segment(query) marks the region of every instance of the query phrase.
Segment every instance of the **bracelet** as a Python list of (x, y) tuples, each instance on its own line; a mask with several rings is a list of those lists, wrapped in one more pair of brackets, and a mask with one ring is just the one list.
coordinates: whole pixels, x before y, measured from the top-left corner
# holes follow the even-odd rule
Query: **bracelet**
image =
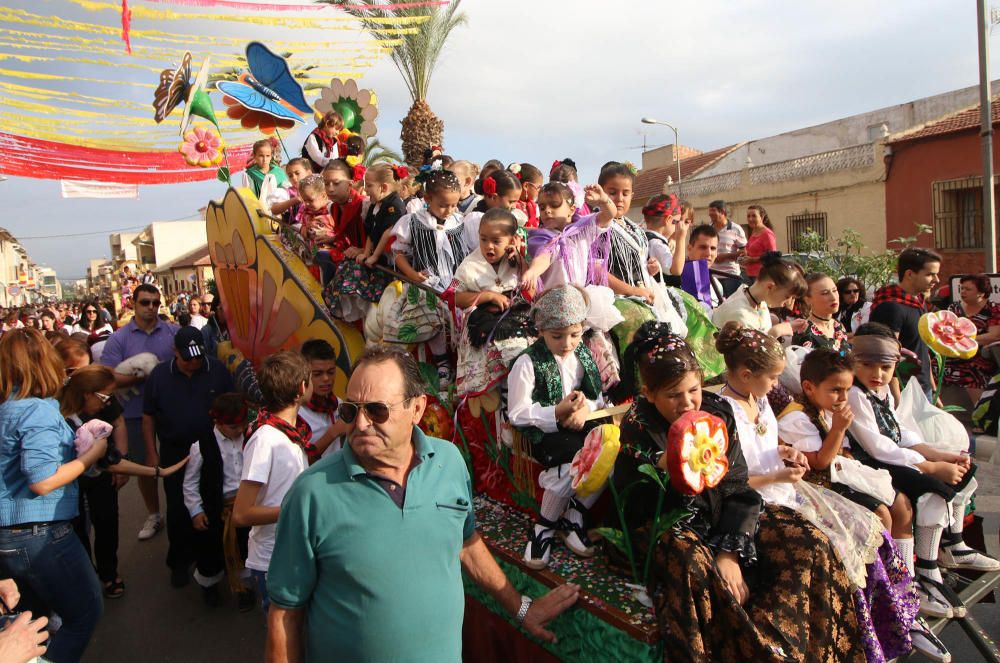
[(526, 595), (521, 595), (521, 605), (516, 616), (517, 624), (522, 625), (532, 603), (532, 598)]

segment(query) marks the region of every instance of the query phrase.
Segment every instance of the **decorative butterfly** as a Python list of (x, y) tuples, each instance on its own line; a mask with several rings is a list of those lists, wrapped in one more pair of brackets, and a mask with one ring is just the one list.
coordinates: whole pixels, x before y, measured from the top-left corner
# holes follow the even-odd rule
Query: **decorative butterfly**
[[(257, 119), (248, 127), (243, 119), (250, 111), (256, 117), (262, 115), (286, 122), (304, 122), (303, 114), (311, 113), (312, 109), (306, 101), (302, 87), (293, 77), (285, 59), (274, 53), (260, 42), (250, 42), (245, 50), (249, 70), (241, 74), (238, 81), (219, 81), (215, 87), (230, 99), (223, 99), (230, 107), (227, 111), (228, 116), (242, 120), (244, 127), (250, 128), (258, 125)], [(247, 110), (241, 113), (236, 104)], [(228, 104), (231, 99), (235, 104)]]
[(179, 66), (175, 69), (165, 69), (161, 71), (159, 84), (154, 94), (154, 100), (152, 104), (155, 112), (154, 117), (156, 123), (160, 123), (182, 102), (186, 100), (189, 87), (189, 81), (191, 74), (191, 52), (185, 52)]
[(337, 354), (334, 390), (339, 397), (344, 395), (353, 362), (363, 352), (365, 344), (360, 332), (351, 325), (331, 318), (324, 305), (320, 285), (299, 258), (283, 248), (272, 232), (269, 220), (259, 214), (262, 210), (259, 201), (249, 190), (229, 188), (221, 202), (209, 202), (206, 216), (209, 249), (223, 311), (233, 346), (242, 356), (229, 351), (238, 366), (244, 358), (256, 367), (266, 357), (281, 349), (297, 349), (307, 340), (320, 338), (329, 342)]

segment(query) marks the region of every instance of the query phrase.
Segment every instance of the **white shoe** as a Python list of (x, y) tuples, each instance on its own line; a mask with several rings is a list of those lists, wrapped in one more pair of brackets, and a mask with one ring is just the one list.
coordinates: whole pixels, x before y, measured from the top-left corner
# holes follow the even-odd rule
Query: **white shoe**
[(939, 618), (954, 618), (954, 613), (951, 604), (942, 596), (940, 596), (933, 586), (923, 583), (919, 575), (915, 580), (916, 587), (920, 602), (920, 615), (925, 616)]
[(551, 554), (551, 549), (554, 542), (555, 529), (547, 529), (537, 532), (533, 528), (529, 534), (528, 541), (523, 559), (525, 565), (532, 569), (537, 570), (545, 569), (548, 566)]
[(596, 552), (596, 548), (588, 537), (585, 525), (589, 510), (576, 499), (573, 499), (563, 518), (559, 522), (559, 534), (566, 546), (578, 556), (586, 558), (593, 557)]
[(911, 639), (914, 651), (918, 652), (927, 658), (938, 663), (949, 663), (952, 659), (951, 655), (943, 644), (933, 633), (921, 619), (917, 618), (912, 625), (909, 632)]
[(1000, 562), (986, 555), (972, 549), (960, 550), (954, 550), (950, 548), (942, 547), (938, 559), (939, 565), (945, 568), (989, 572), (1000, 571)]
[(163, 521), (162, 516), (158, 513), (148, 516), (138, 534), (138, 540), (143, 541), (148, 540), (154, 537), (159, 531), (163, 529)]

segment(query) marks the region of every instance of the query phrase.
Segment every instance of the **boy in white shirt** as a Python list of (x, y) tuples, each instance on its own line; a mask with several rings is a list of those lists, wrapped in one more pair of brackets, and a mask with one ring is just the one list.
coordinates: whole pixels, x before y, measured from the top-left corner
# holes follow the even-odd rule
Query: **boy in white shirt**
[(301, 353), (310, 366), (313, 389), (311, 398), (302, 404), (298, 414), (311, 426), (312, 439), (321, 455), (326, 456), (341, 448), (342, 438), (348, 427), (337, 419), (336, 412), (339, 402), (332, 392), (337, 369), (335, 351), (327, 341), (320, 339), (313, 339), (304, 343), (301, 349)]
[(236, 595), (239, 609), (243, 612), (252, 610), (254, 602), (253, 591), (243, 581), (249, 577), (243, 564), (247, 554), (248, 529), (235, 527), (232, 523), (232, 512), (243, 469), (243, 445), (247, 419), (247, 408), (241, 393), (226, 393), (215, 398), (210, 411), (215, 425), (212, 430), (192, 445), (183, 483), (183, 495), (195, 532), (196, 569), (194, 579), (202, 588), (204, 602), (210, 606), (217, 606), (221, 600), (217, 585), (226, 575), (232, 593)]
[(258, 382), (264, 402), (257, 419), (249, 428), (249, 439), (244, 451), (244, 464), (242, 478), (236, 497), (232, 521), (239, 526), (251, 526), (246, 567), (250, 569), (261, 593), (262, 606), (266, 614), (269, 604), (266, 585), (267, 572), (274, 545), (275, 530), (282, 500), (295, 480), (319, 454), (311, 440), (311, 429), (299, 413), (300, 406), (312, 397), (311, 368), (299, 352), (281, 351), (265, 359), (258, 373)]

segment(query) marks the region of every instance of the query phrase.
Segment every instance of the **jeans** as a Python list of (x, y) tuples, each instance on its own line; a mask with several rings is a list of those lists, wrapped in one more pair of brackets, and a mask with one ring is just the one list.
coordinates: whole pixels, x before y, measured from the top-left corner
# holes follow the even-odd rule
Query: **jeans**
[(22, 530), (0, 529), (0, 577), (11, 577), (19, 586), (28, 588), (62, 619), (62, 627), (53, 635), (45, 658), (56, 663), (73, 663), (80, 660), (100, 619), (103, 609), (101, 587), (93, 567), (70, 522), (63, 521), (51, 525)]
[(251, 576), (255, 582), (260, 596), (262, 609), (266, 617), (268, 613), (269, 607), (269, 596), (267, 588), (267, 572), (251, 569)]

